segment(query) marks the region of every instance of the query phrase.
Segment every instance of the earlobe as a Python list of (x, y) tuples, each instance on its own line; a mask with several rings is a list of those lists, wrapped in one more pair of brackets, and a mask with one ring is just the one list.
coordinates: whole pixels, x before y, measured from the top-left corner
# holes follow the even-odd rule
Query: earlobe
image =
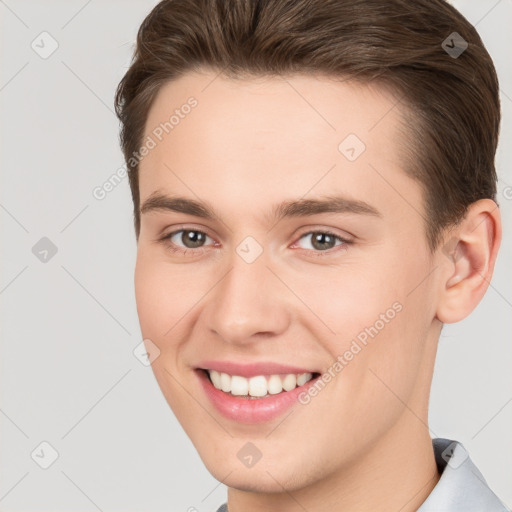
[(501, 221), (498, 207), (494, 201), (485, 198), (472, 204), (463, 220), (451, 231), (448, 242), (444, 242), (438, 250), (438, 254), (442, 274), (439, 291), (439, 298), (436, 316), (442, 323), (453, 323), (461, 320), (470, 314), (483, 297), (489, 285), (493, 271), (501, 238)]

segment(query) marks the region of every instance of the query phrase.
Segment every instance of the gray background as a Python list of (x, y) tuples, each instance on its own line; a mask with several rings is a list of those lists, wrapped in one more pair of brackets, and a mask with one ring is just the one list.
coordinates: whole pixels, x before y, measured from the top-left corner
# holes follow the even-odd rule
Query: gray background
[[(126, 178), (101, 201), (92, 193), (124, 164), (118, 145), (118, 123), (113, 113), (113, 93), (129, 62), (137, 28), (156, 0), (78, 0), (56, 1), (0, 0), (2, 50), (0, 71), (1, 155), (0, 219), (2, 230), (0, 289), (1, 309), (0, 511), (211, 511), (224, 501), (226, 489), (210, 476), (165, 402), (150, 370), (132, 354), (141, 341), (133, 290), (133, 272), (136, 248), (132, 226), (131, 201)], [(500, 178), (498, 189), (506, 233), (494, 278), (486, 297), (471, 317), (458, 324), (446, 326), (442, 334), (431, 399), (431, 435), (460, 440), (501, 499), (512, 506), (512, 459), (511, 228), (511, 185), (512, 70), (510, 64), (512, 1), (461, 0), (454, 2), (479, 31), (496, 63), (501, 82), (503, 115), (502, 136), (497, 159)], [(51, 39), (40, 32), (47, 31), (59, 46), (49, 58), (43, 58), (31, 46), (34, 39), (38, 52), (51, 50)], [(41, 443), (46, 441), (58, 452), (58, 459), (46, 470), (39, 466), (51, 462), (51, 449)], [(57, 254), (44, 253), (46, 236), (57, 247)]]

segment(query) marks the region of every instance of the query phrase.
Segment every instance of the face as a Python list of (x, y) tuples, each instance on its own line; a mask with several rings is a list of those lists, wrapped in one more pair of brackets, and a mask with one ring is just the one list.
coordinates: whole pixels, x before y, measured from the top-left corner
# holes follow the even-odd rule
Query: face
[(160, 353), (151, 365), (163, 394), (210, 472), (231, 487), (264, 492), (299, 489), (355, 468), (416, 435), (425, 426), (428, 395), (439, 325), (435, 318), (437, 284), (431, 272), (436, 263), (426, 244), (423, 195), (419, 184), (406, 175), (400, 149), (406, 143), (400, 112), (391, 94), (359, 84), (296, 75), (286, 78), (228, 79), (207, 71), (188, 74), (162, 88), (149, 114), (144, 138), (155, 142), (140, 164), (141, 222), (135, 280), (137, 305), (142, 333), (150, 352)]

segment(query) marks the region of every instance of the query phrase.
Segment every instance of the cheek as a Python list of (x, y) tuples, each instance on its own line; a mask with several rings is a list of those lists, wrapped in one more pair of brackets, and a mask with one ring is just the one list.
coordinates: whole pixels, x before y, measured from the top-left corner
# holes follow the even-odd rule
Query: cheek
[[(344, 350), (352, 339), (361, 334), (360, 338), (364, 341), (366, 330), (377, 324), (378, 332), (383, 331), (388, 322), (395, 317), (396, 311), (393, 305), (400, 298), (399, 285), (395, 280), (387, 280), (384, 273), (375, 265), (362, 266), (348, 265), (335, 268), (313, 270), (307, 273), (301, 273), (293, 276), (294, 291), (298, 297), (304, 298), (307, 309), (299, 308), (304, 311), (303, 320), (311, 312), (312, 322), (316, 322), (319, 326), (316, 330), (321, 340), (329, 337), (335, 340), (329, 350), (334, 357)], [(387, 322), (383, 325), (382, 314)]]
[[(335, 269), (328, 275), (318, 276), (317, 280), (311, 274), (295, 281), (298, 296), (307, 297), (307, 306), (322, 320), (321, 325), (316, 317), (313, 321), (321, 326), (315, 330), (334, 361), (342, 357), (343, 372), (346, 376), (345, 383), (351, 393), (367, 392), (369, 396), (377, 396), (389, 392), (383, 383), (379, 382), (377, 375), (394, 389), (406, 391), (412, 388), (424, 353), (424, 348), (434, 313), (428, 304), (433, 304), (431, 285), (425, 277), (429, 275), (429, 263), (420, 255), (406, 259), (399, 254), (389, 254), (387, 258), (376, 259), (372, 264)], [(326, 331), (326, 326), (331, 330), (331, 335)]]
[(138, 315), (143, 336), (160, 340), (167, 336), (168, 340), (171, 336), (171, 331), (179, 326), (180, 319), (187, 315), (192, 315), (194, 306), (207, 291), (207, 283), (194, 277), (186, 266), (177, 266), (165, 261), (163, 256), (154, 254), (155, 251), (151, 251), (139, 248), (135, 270), (135, 292)]
[(198, 301), (200, 294), (197, 281), (191, 281), (190, 273), (175, 265), (171, 265), (153, 251), (147, 250), (139, 246), (135, 270), (135, 293), (140, 326), (143, 338), (151, 340), (159, 349), (159, 356), (151, 363), (152, 370), (164, 396), (180, 423), (197, 421), (201, 425), (204, 421), (203, 417), (196, 417), (200, 412), (190, 406), (190, 397), (180, 384), (183, 378), (180, 356), (183, 342), (181, 340), (186, 339), (184, 332), (192, 314), (193, 305)]

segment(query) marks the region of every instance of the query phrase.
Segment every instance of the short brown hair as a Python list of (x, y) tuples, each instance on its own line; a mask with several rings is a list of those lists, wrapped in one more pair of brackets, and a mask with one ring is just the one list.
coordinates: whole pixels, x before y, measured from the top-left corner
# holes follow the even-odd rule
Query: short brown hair
[[(376, 83), (389, 87), (407, 107), (405, 117), (410, 134), (408, 151), (412, 156), (405, 171), (419, 181), (424, 190), (426, 209), (426, 233), (431, 249), (436, 249), (442, 229), (461, 221), (470, 204), (482, 198), (495, 199), (497, 178), (494, 163), (500, 120), (499, 85), (494, 65), (476, 30), (458, 11), (443, 0), (164, 0), (156, 5), (139, 28), (133, 60), (116, 91), (115, 108), (121, 123), (120, 141), (127, 165), (134, 206), (134, 219), (137, 238), (140, 230), (140, 199), (138, 179), (139, 164), (131, 157), (141, 145), (149, 110), (162, 85), (190, 71), (208, 68), (218, 70), (231, 77), (313, 73)], [(448, 51), (458, 36), (466, 48), (458, 57)]]

